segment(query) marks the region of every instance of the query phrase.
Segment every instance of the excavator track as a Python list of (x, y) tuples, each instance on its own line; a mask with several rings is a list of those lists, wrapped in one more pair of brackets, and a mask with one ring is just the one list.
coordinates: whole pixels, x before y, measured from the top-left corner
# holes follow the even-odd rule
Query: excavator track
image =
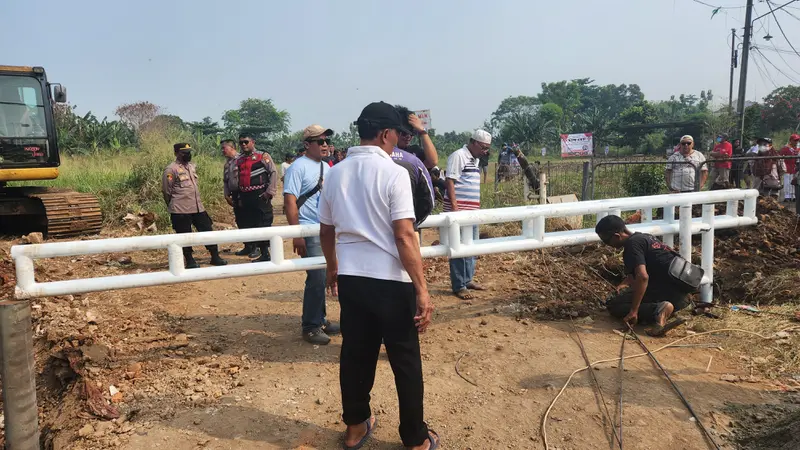
[(94, 195), (67, 190), (36, 187), (24, 187), (20, 188), (5, 188), (0, 195), (0, 214), (15, 221), (13, 228), (17, 231), (24, 233), (38, 231), (48, 238), (60, 238), (99, 233), (102, 227), (103, 217), (99, 202)]
[(31, 196), (39, 199), (44, 206), (47, 218), (47, 226), (46, 237), (51, 238), (58, 238), (75, 236), (85, 234), (98, 234), (102, 227), (103, 217), (99, 202), (93, 195), (71, 191), (62, 192), (49, 192)]

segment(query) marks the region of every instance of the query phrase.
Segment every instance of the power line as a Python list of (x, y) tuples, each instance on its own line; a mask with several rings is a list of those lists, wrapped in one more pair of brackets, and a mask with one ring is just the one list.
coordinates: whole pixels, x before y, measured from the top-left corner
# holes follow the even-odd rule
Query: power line
[(767, 0), (767, 3), (770, 8), (770, 12), (775, 20), (778, 27), (782, 35), (794, 52), (800, 56), (800, 55), (786, 35), (774, 11), (774, 7), (773, 9), (772, 4), (769, 0)]
[(754, 47), (753, 49), (770, 65), (777, 71), (783, 75), (788, 79), (794, 83), (796, 84), (800, 84), (800, 82), (799, 82), (784, 72), (779, 68), (768, 58), (762, 53), (758, 47)]
[(777, 47), (770, 41), (771, 46), (773, 47), (780, 58), (793, 72), (799, 75), (800, 75), (800, 71), (799, 73), (796, 69), (794, 69), (793, 65), (788, 63), (780, 52), (777, 51)]
[(767, 76), (765, 78), (765, 74), (766, 72), (768, 76), (768, 73), (766, 69), (762, 69), (757, 59), (754, 58), (753, 61), (754, 65), (756, 68), (759, 74), (761, 79), (765, 86), (767, 85), (767, 77), (771, 83), (777, 90), (778, 86), (775, 82), (771, 77)]
[(703, 2), (704, 1), (696, 0), (692, 0), (696, 3), (715, 9), (721, 9), (719, 10), (728, 9), (742, 9), (746, 7), (742, 6), (718, 6)]

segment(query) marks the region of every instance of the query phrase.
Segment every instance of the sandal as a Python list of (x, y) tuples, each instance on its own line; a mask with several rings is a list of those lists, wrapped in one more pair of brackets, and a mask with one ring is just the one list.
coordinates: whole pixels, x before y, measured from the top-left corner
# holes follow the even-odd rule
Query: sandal
[(488, 289), (479, 284), (474, 282), (471, 282), (466, 285), (466, 288), (480, 291)]
[(454, 295), (463, 300), (470, 300), (474, 298), (474, 297), (471, 292), (466, 288), (464, 288), (454, 293)]
[(343, 444), (343, 450), (357, 450), (362, 448), (366, 443), (371, 436), (374, 430), (377, 425), (377, 420), (373, 415), (364, 422), (367, 427), (367, 431), (365, 435), (353, 446), (348, 446), (345, 444)]
[(664, 325), (665, 326), (656, 325), (649, 329), (645, 331), (648, 336), (655, 337), (661, 337), (665, 335), (669, 331), (686, 322), (686, 319), (682, 318), (677, 319)]
[(428, 450), (435, 450), (439, 447), (440, 441), (439, 435), (434, 431), (430, 430), (428, 430), (428, 439), (430, 443), (429, 448)]

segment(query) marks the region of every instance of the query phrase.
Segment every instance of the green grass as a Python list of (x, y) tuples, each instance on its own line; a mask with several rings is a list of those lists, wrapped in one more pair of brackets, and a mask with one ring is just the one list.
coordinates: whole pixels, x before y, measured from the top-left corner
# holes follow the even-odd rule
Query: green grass
[[(167, 230), (170, 225), (169, 215), (161, 191), (161, 182), (163, 171), (174, 158), (172, 143), (181, 141), (181, 135), (152, 134), (140, 136), (141, 150), (113, 154), (101, 153), (84, 156), (73, 156), (63, 155), (59, 178), (55, 180), (24, 182), (15, 185), (59, 187), (92, 194), (99, 199), (104, 216), (104, 225), (117, 228), (122, 225), (122, 219), (127, 213), (151, 212), (156, 214), (159, 230)], [(231, 223), (232, 217), (231, 209), (224, 200), (222, 186), (223, 157), (204, 154), (193, 154), (193, 161), (197, 166), (201, 196), (204, 206), (216, 221)]]

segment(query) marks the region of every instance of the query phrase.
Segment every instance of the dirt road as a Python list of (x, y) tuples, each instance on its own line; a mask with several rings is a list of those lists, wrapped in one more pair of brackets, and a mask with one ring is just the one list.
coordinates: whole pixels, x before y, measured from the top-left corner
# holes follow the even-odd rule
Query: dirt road
[[(97, 376), (98, 385), (113, 385), (124, 393), (119, 407), (124, 416), (113, 425), (83, 430), (85, 436), (64, 448), (107, 448), (234, 449), (338, 448), (341, 430), (337, 363), (340, 339), (320, 348), (301, 341), (299, 321), (304, 273), (277, 275), (92, 295), (77, 299), (102, 318), (95, 322), (114, 337), (108, 371)], [(422, 339), (426, 393), (426, 418), (445, 441), (445, 448), (544, 448), (539, 431), (541, 416), (572, 370), (585, 365), (568, 322), (540, 322), (516, 318), (515, 306), (508, 304), (507, 276), (484, 280), (494, 290), (471, 302), (459, 301), (447, 293), (446, 285), (434, 283), (435, 325)], [(695, 424), (665, 382), (646, 359), (626, 363), (624, 432), (630, 448), (665, 449), (707, 449)], [(769, 400), (760, 384), (733, 384), (720, 381), (720, 375), (740, 372), (714, 349), (680, 348), (662, 351), (659, 355), (710, 427), (725, 435), (724, 422), (717, 426), (709, 411), (719, 411), (726, 401), (762, 403)], [(553, 409), (548, 425), (550, 447), (566, 449), (608, 448), (609, 428), (605, 425), (586, 373), (580, 374)], [(380, 423), (371, 448), (399, 448), (397, 399), (385, 353), (380, 361), (372, 405)], [(579, 326), (591, 360), (616, 357), (621, 338), (612, 332), (613, 324), (599, 315)], [(595, 370), (612, 415), (616, 409), (618, 371), (612, 363)], [(142, 346), (154, 332), (174, 345)], [(455, 363), (461, 356), (460, 371), (478, 386), (471, 385), (456, 374)], [(140, 364), (140, 373), (132, 377), (123, 375), (131, 364)], [(338, 317), (338, 304), (330, 298), (329, 317)], [(143, 256), (135, 255), (134, 266), (157, 268), (143, 262)], [(714, 358), (710, 372), (705, 369), (712, 354)]]

